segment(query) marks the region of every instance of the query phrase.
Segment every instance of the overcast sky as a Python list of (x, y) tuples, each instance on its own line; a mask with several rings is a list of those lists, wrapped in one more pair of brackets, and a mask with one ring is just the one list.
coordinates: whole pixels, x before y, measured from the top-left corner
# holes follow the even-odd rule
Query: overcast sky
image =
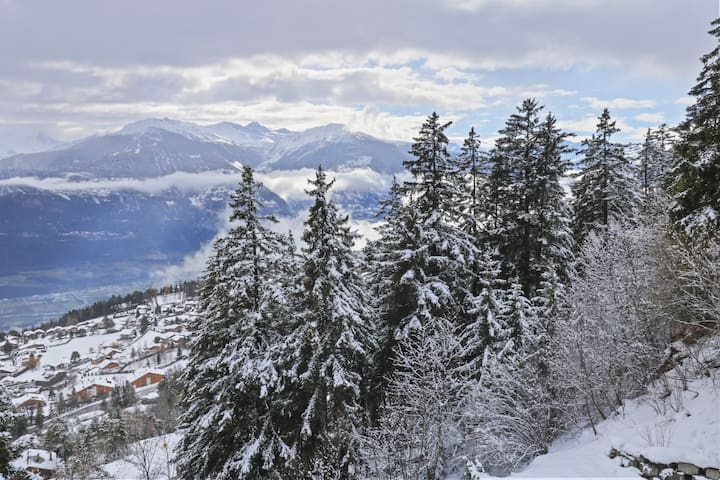
[(645, 129), (664, 121), (673, 124), (682, 118), (688, 99), (686, 95), (700, 69), (699, 57), (713, 47), (708, 25), (717, 15), (717, 0), (277, 0), (248, 1), (230, 0), (187, 1), (182, 0), (65, 1), (0, 0), (0, 142), (20, 144), (40, 132), (65, 140), (114, 129), (132, 121), (150, 117), (167, 117), (203, 123), (258, 121), (271, 127), (299, 129), (336, 121), (385, 138), (409, 140), (427, 114), (434, 110), (455, 123), (451, 135), (462, 136), (472, 124), (489, 140), (523, 97), (538, 96), (564, 127), (581, 135), (594, 130), (595, 118), (606, 105), (629, 137), (640, 137)]

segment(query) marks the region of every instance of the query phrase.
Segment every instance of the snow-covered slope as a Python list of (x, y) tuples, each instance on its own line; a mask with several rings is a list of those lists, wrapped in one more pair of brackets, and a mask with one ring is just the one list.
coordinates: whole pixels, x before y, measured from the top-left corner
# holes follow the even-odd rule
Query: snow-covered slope
[(653, 462), (664, 464), (687, 463), (703, 468), (720, 468), (720, 368), (718, 368), (720, 338), (714, 338), (694, 347), (694, 356), (709, 367), (697, 368), (689, 363), (697, 360), (688, 360), (665, 375), (665, 379), (650, 387), (651, 393), (634, 400), (628, 400), (616, 415), (596, 426), (597, 436), (590, 427), (576, 435), (564, 437), (555, 442), (549, 453), (536, 458), (523, 471), (515, 473), (511, 477), (530, 478), (639, 478), (639, 471), (631, 467), (621, 467), (629, 461), (619, 456), (611, 459), (609, 455), (613, 449), (635, 456), (641, 455)]

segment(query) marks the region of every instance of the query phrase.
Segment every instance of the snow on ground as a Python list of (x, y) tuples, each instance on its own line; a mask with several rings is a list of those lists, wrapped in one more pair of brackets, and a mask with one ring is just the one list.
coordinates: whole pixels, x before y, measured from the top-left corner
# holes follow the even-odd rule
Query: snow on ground
[(130, 445), (127, 454), (124, 459), (115, 461), (105, 465), (104, 470), (114, 478), (126, 480), (144, 479), (148, 473), (151, 478), (166, 479), (174, 477), (174, 465), (171, 461), (174, 449), (180, 438), (179, 434), (173, 433), (143, 440)]
[(89, 335), (82, 337), (76, 337), (66, 343), (48, 347), (47, 352), (43, 353), (41, 363), (51, 365), (57, 365), (63, 363), (69, 363), (72, 352), (77, 351), (82, 356), (87, 356), (92, 348), (95, 353), (103, 346), (108, 346), (119, 340), (119, 333), (110, 333), (112, 334), (93, 335)]
[(710, 378), (689, 382), (687, 391), (679, 391), (662, 401), (654, 401), (649, 395), (637, 400), (625, 402), (624, 409), (614, 417), (597, 425), (598, 435), (594, 435), (591, 428), (585, 429), (578, 437), (557, 440), (548, 454), (538, 457), (523, 471), (512, 474), (512, 477), (531, 478), (639, 478), (637, 469), (620, 467), (620, 458), (610, 459), (608, 453), (614, 448), (636, 455), (640, 453), (652, 461), (663, 463), (686, 462), (703, 467), (720, 467), (720, 386)]

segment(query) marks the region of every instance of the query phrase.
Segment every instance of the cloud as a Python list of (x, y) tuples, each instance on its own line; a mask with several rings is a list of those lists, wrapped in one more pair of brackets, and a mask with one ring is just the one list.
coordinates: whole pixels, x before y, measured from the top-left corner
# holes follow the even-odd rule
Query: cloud
[(680, 105), (687, 106), (693, 105), (695, 102), (695, 97), (693, 97), (688, 95), (686, 96), (680, 97), (676, 99), (675, 98), (675, 103)]
[[(577, 133), (579, 135), (573, 139), (576, 141), (581, 141), (587, 138), (597, 130), (598, 117), (589, 115), (579, 119), (571, 120), (562, 119), (558, 120), (558, 126), (563, 129), (573, 133)], [(614, 141), (621, 141), (621, 138), (627, 140), (635, 141), (642, 140), (645, 135), (647, 127), (636, 127), (627, 123), (623, 117), (610, 117), (616, 123), (616, 127), (620, 129), (618, 136)]]
[(572, 8), (592, 8), (603, 2), (599, 0), (586, 0), (579, 2), (576, 0), (446, 0), (446, 4), (451, 8), (466, 11), (472, 12), (493, 6), (498, 6), (500, 5), (513, 8), (534, 9), (543, 9), (549, 7)]
[(583, 97), (581, 100), (588, 103), (594, 109), (600, 110), (607, 108), (611, 110), (626, 109), (642, 109), (655, 107), (657, 102), (654, 100), (641, 100), (622, 98), (617, 98), (609, 100), (604, 100), (593, 97)]
[[(309, 188), (307, 180), (315, 177), (315, 169), (306, 169), (260, 172), (255, 175), (267, 188), (275, 192), (287, 201), (307, 200), (305, 190)], [(370, 192), (383, 193), (389, 191), (391, 178), (368, 168), (360, 168), (340, 171), (330, 171), (328, 175), (330, 179), (334, 179), (335, 183), (330, 193), (331, 199), (334, 192)]]
[(157, 194), (174, 188), (186, 193), (201, 192), (218, 185), (234, 185), (238, 183), (241, 177), (241, 173), (233, 174), (214, 172), (193, 173), (178, 172), (165, 176), (142, 180), (136, 179), (94, 180), (79, 182), (70, 181), (62, 178), (17, 177), (6, 179), (0, 179), (0, 186), (25, 186), (52, 191), (66, 192), (77, 191), (86, 191), (105, 192), (123, 190), (131, 190), (149, 194)]
[(665, 117), (662, 113), (644, 113), (633, 116), (633, 118), (638, 121), (647, 123), (660, 124), (664, 121)]
[[(158, 269), (152, 273), (151, 277), (153, 284), (160, 285), (176, 284), (186, 280), (198, 278), (204, 273), (208, 260), (214, 253), (213, 244), (218, 237), (226, 235), (230, 227), (229, 223), (225, 222), (213, 240), (205, 244), (198, 250), (186, 256), (179, 264), (166, 266)], [(291, 231), (299, 248), (303, 246), (302, 234), (307, 216), (307, 212), (303, 211), (295, 217), (278, 217), (278, 223), (270, 225), (274, 232), (285, 234)], [(352, 229), (360, 235), (354, 246), (354, 250), (361, 250), (369, 241), (380, 238), (376, 228), (380, 223), (364, 220), (356, 220), (350, 219), (349, 224)], [(229, 218), (229, 212), (224, 212), (223, 218)]]
[(514, 105), (521, 96), (551, 97), (562, 106), (564, 98), (577, 95), (596, 100), (599, 83), (604, 97), (616, 102), (641, 93), (650, 85), (670, 119), (678, 87), (686, 90), (699, 68), (697, 58), (714, 46), (705, 31), (716, 12), (709, 2), (679, 2), (672, 0), (583, 0), (398, 0), (391, 3), (379, 0), (351, 3), (328, 0), (264, 2), (248, 8), (242, 3), (220, 0), (208, 6), (185, 0), (124, 1), (105, 6), (91, 0), (37, 4), (18, 0), (4, 0), (0, 17), (0, 123), (36, 135), (40, 130), (64, 141), (115, 128), (144, 117), (159, 116), (199, 122), (258, 121), (276, 128), (302, 129), (327, 122), (353, 123), (384, 137), (408, 140), (419, 119), (432, 110), (467, 118)]

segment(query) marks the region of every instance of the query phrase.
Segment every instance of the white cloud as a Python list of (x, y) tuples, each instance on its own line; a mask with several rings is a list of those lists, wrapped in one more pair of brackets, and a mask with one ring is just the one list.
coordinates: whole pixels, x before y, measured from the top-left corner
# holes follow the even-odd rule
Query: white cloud
[(580, 100), (587, 102), (594, 109), (600, 110), (606, 108), (611, 110), (626, 109), (637, 109), (652, 108), (656, 106), (656, 100), (641, 100), (622, 98), (618, 98), (607, 100), (599, 99), (595, 97), (584, 97)]
[(240, 173), (236, 174), (227, 174), (216, 172), (193, 173), (177, 172), (169, 175), (145, 180), (131, 179), (95, 180), (80, 182), (75, 182), (60, 178), (17, 177), (6, 179), (0, 179), (0, 186), (12, 186), (23, 185), (45, 190), (62, 192), (83, 191), (107, 192), (122, 190), (132, 190), (150, 194), (157, 194), (175, 188), (186, 193), (201, 192), (211, 187), (221, 185), (234, 185), (238, 183), (241, 177)]
[(662, 123), (665, 119), (664, 114), (660, 113), (644, 113), (633, 116), (633, 118), (638, 121), (643, 122), (649, 123), (658, 124)]
[[(208, 260), (214, 252), (213, 243), (219, 237), (227, 234), (230, 227), (226, 220), (218, 233), (213, 239), (202, 246), (199, 250), (188, 255), (178, 265), (171, 265), (160, 268), (151, 274), (154, 285), (160, 285), (176, 284), (186, 280), (198, 278), (204, 273)], [(279, 217), (278, 222), (270, 225), (273, 231), (284, 234), (291, 231), (299, 248), (303, 245), (301, 238), (308, 212), (304, 211), (294, 217)], [(366, 220), (358, 220), (350, 219), (349, 224), (352, 230), (356, 231), (361, 236), (355, 241), (354, 250), (362, 249), (369, 241), (380, 238), (376, 228), (379, 223)], [(227, 219), (230, 212), (223, 212), (222, 218)]]

